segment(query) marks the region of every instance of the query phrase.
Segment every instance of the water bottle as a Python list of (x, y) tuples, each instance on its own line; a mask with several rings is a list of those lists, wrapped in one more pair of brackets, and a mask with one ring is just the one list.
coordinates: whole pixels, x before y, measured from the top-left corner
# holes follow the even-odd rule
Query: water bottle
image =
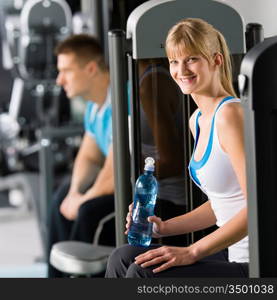
[(153, 174), (154, 170), (154, 164), (155, 162), (153, 158), (147, 157), (145, 160), (144, 174), (140, 175), (136, 182), (135, 188), (134, 203), (132, 214), (132, 220), (130, 228), (128, 234), (128, 242), (130, 245), (147, 247), (150, 245), (152, 237), (152, 228), (153, 224), (146, 219), (150, 216), (154, 215), (154, 209), (156, 201), (158, 186), (156, 178)]

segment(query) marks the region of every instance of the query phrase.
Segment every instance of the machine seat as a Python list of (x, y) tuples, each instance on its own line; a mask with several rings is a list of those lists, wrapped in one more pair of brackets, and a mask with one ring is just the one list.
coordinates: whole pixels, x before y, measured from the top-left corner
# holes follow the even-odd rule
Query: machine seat
[(50, 257), (50, 263), (57, 269), (62, 272), (80, 276), (81, 275), (94, 275), (105, 271), (107, 263), (108, 258), (112, 251), (113, 251), (114, 247), (106, 246), (95, 245), (83, 242), (77, 241), (64, 241), (57, 243), (52, 247)]
[(84, 242), (78, 241), (62, 241), (57, 243), (53, 245), (50, 254), (50, 263), (58, 270), (65, 273), (71, 274), (71, 277), (86, 276), (92, 275), (96, 275), (105, 271), (109, 255), (110, 255), (114, 248), (115, 247), (100, 245), (99, 240), (104, 224), (110, 220), (115, 217), (115, 213), (113, 212), (101, 219), (97, 227), (92, 244)]

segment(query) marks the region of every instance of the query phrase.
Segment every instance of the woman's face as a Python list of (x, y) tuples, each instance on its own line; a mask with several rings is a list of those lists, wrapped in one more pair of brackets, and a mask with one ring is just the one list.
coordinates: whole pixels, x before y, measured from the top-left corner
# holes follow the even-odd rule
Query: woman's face
[(170, 73), (172, 77), (178, 85), (184, 94), (201, 94), (207, 92), (211, 87), (213, 77), (214, 79), (215, 68), (203, 57), (199, 55), (185, 55), (183, 56), (170, 59), (169, 57)]

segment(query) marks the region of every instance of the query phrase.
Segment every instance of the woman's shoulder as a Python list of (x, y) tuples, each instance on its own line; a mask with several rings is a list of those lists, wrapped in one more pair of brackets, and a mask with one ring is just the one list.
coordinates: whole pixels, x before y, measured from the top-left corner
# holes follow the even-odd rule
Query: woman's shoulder
[(227, 154), (233, 153), (237, 153), (238, 149), (242, 149), (241, 145), (243, 144), (243, 136), (244, 132), (243, 127), (244, 127), (243, 122), (244, 124), (243, 117), (243, 109), (240, 102), (236, 101), (238, 102), (226, 103), (218, 113), (216, 123), (217, 132), (219, 141), (222, 148)]
[(239, 99), (237, 98), (233, 99), (238, 101), (228, 102), (224, 103), (219, 111), (218, 110), (217, 117), (217, 124), (223, 126), (227, 126), (239, 121), (242, 121), (243, 119), (243, 109)]

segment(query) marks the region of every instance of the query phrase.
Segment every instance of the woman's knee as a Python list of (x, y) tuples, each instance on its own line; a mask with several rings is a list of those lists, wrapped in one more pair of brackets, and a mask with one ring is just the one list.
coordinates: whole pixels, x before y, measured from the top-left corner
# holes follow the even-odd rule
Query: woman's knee
[(122, 248), (118, 247), (120, 248), (115, 248), (110, 255), (108, 261), (108, 266), (116, 266), (119, 262), (121, 259), (121, 251), (120, 249)]
[(114, 249), (111, 255), (109, 260), (110, 260), (113, 262), (129, 261), (134, 259), (135, 255), (133, 247), (127, 244), (122, 246), (121, 246)]
[(129, 264), (133, 263), (135, 259), (135, 257), (141, 254), (150, 249), (156, 248), (160, 246), (158, 245), (152, 245), (148, 248), (134, 246), (127, 244), (124, 245), (119, 247), (115, 248), (111, 255), (112, 259), (118, 261), (123, 261)]
[(129, 267), (126, 273), (126, 278), (147, 278), (154, 277), (153, 274), (152, 270), (148, 268), (144, 268), (139, 265), (132, 263)]
[(106, 272), (105, 277), (108, 278), (120, 278), (125, 277), (126, 270), (126, 266), (124, 262), (122, 261), (124, 254), (123, 256), (121, 247), (117, 248), (115, 248), (109, 257), (107, 264)]
[(126, 244), (113, 250), (109, 258), (107, 268), (106, 277), (125, 277), (128, 268), (134, 261), (135, 257), (139, 254), (138, 251), (139, 251), (138, 247), (134, 247)]

